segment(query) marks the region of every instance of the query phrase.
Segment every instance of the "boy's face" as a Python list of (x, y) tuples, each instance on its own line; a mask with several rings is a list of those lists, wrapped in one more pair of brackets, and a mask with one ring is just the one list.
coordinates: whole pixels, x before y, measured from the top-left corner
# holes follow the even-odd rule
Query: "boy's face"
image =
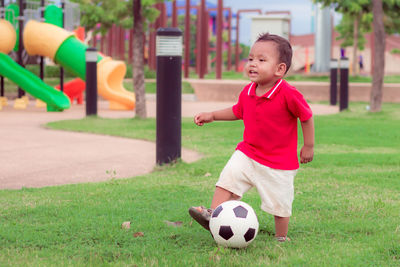
[(276, 42), (270, 41), (257, 41), (252, 47), (249, 54), (248, 61), (245, 67), (246, 72), (251, 81), (256, 83), (260, 85), (267, 85), (272, 82), (276, 82), (276, 78), (282, 78), (286, 70), (286, 64), (279, 62), (279, 53)]

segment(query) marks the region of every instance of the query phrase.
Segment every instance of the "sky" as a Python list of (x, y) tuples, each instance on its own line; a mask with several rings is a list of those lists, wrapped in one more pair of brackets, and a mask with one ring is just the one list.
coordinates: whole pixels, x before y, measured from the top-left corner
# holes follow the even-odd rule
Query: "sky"
[[(239, 9), (261, 9), (264, 13), (267, 11), (290, 11), (292, 16), (291, 25), (291, 34), (296, 35), (310, 34), (314, 32), (312, 25), (313, 11), (313, 2), (309, 0), (241, 0), (223, 0), (224, 7), (231, 7), (233, 12), (235, 12)], [(256, 13), (242, 13), (240, 21), (240, 34), (239, 38), (241, 43), (250, 45), (250, 25), (251, 21), (250, 17), (256, 15)], [(339, 22), (340, 18), (339, 14), (335, 14), (334, 21), (335, 25)], [(206, 0), (217, 5), (218, 0)]]

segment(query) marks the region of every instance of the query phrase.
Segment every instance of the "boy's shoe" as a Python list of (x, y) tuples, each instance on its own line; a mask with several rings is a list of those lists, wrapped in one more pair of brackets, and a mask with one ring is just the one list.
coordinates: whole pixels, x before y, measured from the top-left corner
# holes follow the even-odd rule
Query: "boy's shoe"
[(278, 242), (287, 242), (285, 241), (289, 242), (292, 240), (288, 237), (286, 236), (284, 237), (275, 237)]
[(195, 220), (202, 226), (207, 230), (210, 231), (209, 224), (210, 218), (212, 213), (212, 209), (208, 209), (202, 206), (197, 206), (199, 207), (192, 207), (189, 209), (189, 213), (191, 217)]

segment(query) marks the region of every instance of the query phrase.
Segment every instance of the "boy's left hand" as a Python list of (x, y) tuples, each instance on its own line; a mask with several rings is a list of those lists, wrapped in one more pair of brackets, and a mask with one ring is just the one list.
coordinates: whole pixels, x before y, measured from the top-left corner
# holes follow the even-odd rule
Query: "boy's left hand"
[(313, 146), (303, 146), (300, 152), (300, 161), (302, 164), (311, 162), (313, 160), (314, 150)]

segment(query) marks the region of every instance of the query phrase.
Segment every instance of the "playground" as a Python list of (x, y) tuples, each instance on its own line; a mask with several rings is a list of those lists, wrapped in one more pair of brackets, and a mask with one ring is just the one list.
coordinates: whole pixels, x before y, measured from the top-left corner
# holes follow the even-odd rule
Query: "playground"
[[(194, 115), (204, 111), (224, 109), (235, 104), (240, 91), (249, 81), (235, 73), (236, 79), (223, 78), (222, 69), (231, 70), (242, 67), (243, 60), (235, 58), (231, 37), (211, 48), (212, 56), (201, 46), (220, 33), (217, 25), (224, 25), (224, 31), (232, 31), (230, 22), (239, 18), (241, 13), (261, 13), (260, 9), (235, 11), (203, 1), (175, 1), (154, 4), (160, 15), (149, 27), (154, 29), (178, 23), (177, 16), (184, 16), (185, 3), (191, 3), (198, 29), (196, 62), (188, 65), (190, 55), (182, 53), (182, 80), (190, 88), (179, 98), (181, 126), (182, 156), (162, 166), (156, 163), (157, 140), (157, 92), (147, 93), (145, 98), (147, 118), (136, 118), (137, 99), (132, 89), (127, 89), (127, 70), (132, 58), (132, 31), (112, 26), (106, 35), (93, 34), (92, 39), (83, 33), (79, 20), (79, 5), (68, 1), (24, 1), (0, 1), (0, 73), (1, 81), (0, 116), (0, 266), (338, 266), (398, 266), (400, 262), (400, 185), (398, 181), (400, 170), (400, 84), (397, 76), (394, 82), (383, 84), (382, 112), (369, 112), (370, 83), (348, 83), (348, 107), (344, 110), (330, 103), (332, 85), (329, 75), (324, 81), (296, 80), (296, 75), (287, 78), (304, 95), (313, 111), (315, 126), (315, 156), (313, 162), (301, 166), (295, 181), (295, 197), (290, 226), (290, 242), (278, 243), (275, 239), (273, 216), (262, 211), (258, 192), (252, 188), (242, 200), (254, 208), (260, 223), (259, 232), (253, 243), (245, 249), (232, 249), (218, 246), (210, 235), (188, 216), (187, 209), (193, 205), (208, 204), (219, 175), (243, 134), (243, 123), (239, 121), (216, 122), (199, 127), (193, 123)], [(98, 47), (95, 58), (97, 74), (96, 116), (87, 116), (87, 48)], [(147, 67), (153, 72), (156, 64), (156, 33), (149, 31), (144, 51)], [(59, 75), (53, 80), (54, 86), (46, 83), (45, 69), (48, 65), (59, 70)], [(309, 76), (309, 63), (301, 63), (305, 69), (298, 76)], [(29, 64), (39, 68), (38, 75), (30, 71)], [(230, 58), (222, 61), (222, 49)], [(302, 133), (299, 129), (299, 145), (302, 141)], [(152, 78), (145, 83), (157, 83)]]
[[(77, 93), (82, 94), (83, 88), (79, 84), (79, 78), (83, 80), (86, 78), (86, 63), (85, 52), (88, 47), (83, 41), (78, 39), (78, 35), (63, 29), (64, 23), (63, 9), (53, 4), (42, 7), (42, 13), (39, 8), (35, 9), (29, 8), (21, 9), (19, 5), (9, 4), (4, 10), (5, 19), (0, 19), (0, 28), (2, 33), (0, 51), (0, 76), (8, 78), (20, 87), (18, 94), (19, 98), (14, 104), (15, 108), (25, 109), (27, 104), (25, 92), (44, 102), (47, 107), (47, 111), (61, 111), (70, 107), (70, 99), (74, 99)], [(97, 57), (98, 73), (98, 94), (109, 101), (109, 109), (124, 110), (133, 110), (135, 101), (134, 93), (126, 91), (122, 84), (126, 71), (126, 66), (124, 62), (116, 61), (99, 53)], [(47, 85), (43, 81), (43, 57), (49, 58), (78, 77), (78, 79), (66, 84), (66, 88), (60, 91)], [(23, 48), (29, 56), (41, 56), (41, 79), (23, 67), (22, 58)], [(36, 17), (25, 16), (24, 22), (19, 17), (28, 11), (34, 11), (33, 14), (43, 14), (44, 22), (38, 22)], [(7, 55), (13, 50), (18, 52), (18, 63)], [(4, 96), (3, 81), (2, 77), (1, 88), (2, 105), (7, 105), (7, 100)], [(81, 96), (78, 102), (82, 103)]]

